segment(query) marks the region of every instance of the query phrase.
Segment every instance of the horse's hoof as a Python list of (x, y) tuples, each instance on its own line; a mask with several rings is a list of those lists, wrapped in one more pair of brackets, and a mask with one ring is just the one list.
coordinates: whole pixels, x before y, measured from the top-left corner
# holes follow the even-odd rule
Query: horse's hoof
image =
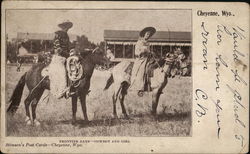
[(113, 119), (119, 119), (117, 115), (115, 115), (114, 114)]
[(28, 126), (32, 125), (32, 123), (30, 119), (27, 121), (26, 120), (26, 125), (28, 125)]
[(114, 124), (119, 123), (121, 122), (119, 118), (114, 118), (113, 121)]
[(124, 119), (129, 120), (130, 118), (128, 115), (124, 115)]
[(156, 116), (156, 111), (151, 111), (151, 115), (153, 116)]
[(76, 121), (75, 120), (70, 123), (75, 126), (76, 125)]
[(92, 121), (86, 120), (83, 121), (87, 124), (88, 124)]
[(40, 122), (39, 121), (35, 119), (34, 122), (35, 126), (40, 126)]
[(27, 116), (26, 115), (25, 122), (26, 122), (30, 120), (31, 119)]
[(32, 125), (31, 119), (30, 119), (27, 115), (25, 119), (26, 125)]

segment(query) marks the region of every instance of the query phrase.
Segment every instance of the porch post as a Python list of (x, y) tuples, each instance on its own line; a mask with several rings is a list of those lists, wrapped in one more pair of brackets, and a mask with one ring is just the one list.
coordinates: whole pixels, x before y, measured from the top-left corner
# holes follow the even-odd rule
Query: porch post
[(123, 58), (127, 58), (125, 56), (125, 47), (124, 42), (122, 42), (123, 50)]
[(115, 45), (115, 41), (114, 43), (114, 56), (116, 59), (116, 52)]
[(161, 44), (161, 58), (163, 55), (162, 47), (163, 49), (162, 44), (161, 42)]
[(45, 41), (45, 52), (47, 52), (47, 41)]
[(132, 58), (135, 58), (135, 46), (132, 42), (132, 48), (133, 46), (132, 53)]
[(30, 51), (32, 51), (32, 41), (31, 39), (31, 44)]
[(104, 43), (105, 42), (104, 46), (105, 44), (104, 50), (105, 48), (105, 53), (108, 54), (106, 53), (107, 49), (107, 41), (105, 39)]

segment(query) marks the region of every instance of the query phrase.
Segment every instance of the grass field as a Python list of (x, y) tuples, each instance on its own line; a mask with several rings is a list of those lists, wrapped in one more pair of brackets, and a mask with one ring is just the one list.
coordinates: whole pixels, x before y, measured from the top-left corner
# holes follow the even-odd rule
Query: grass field
[[(151, 97), (150, 92), (141, 98), (136, 95), (136, 93), (129, 93), (125, 99), (125, 106), (130, 117), (129, 121), (122, 118), (122, 116), (119, 101), (117, 104), (117, 111), (121, 121), (115, 121), (112, 117), (112, 105), (111, 90), (103, 91), (108, 76), (108, 72), (95, 71), (92, 78), (89, 96), (87, 98), (87, 112), (89, 117), (90, 123), (84, 123), (80, 103), (78, 103), (77, 118), (77, 125), (75, 126), (71, 125), (71, 117), (72, 113), (71, 108), (71, 99), (56, 100), (51, 94), (48, 102), (47, 99), (42, 100), (50, 92), (46, 91), (38, 104), (37, 111), (37, 118), (41, 123), (41, 125), (37, 127), (33, 126), (27, 126), (25, 122), (25, 113), (23, 101), (28, 94), (27, 88), (25, 86), (21, 104), (14, 117), (7, 117), (7, 124), (6, 128), (7, 136), (20, 136), (24, 137), (33, 136), (45, 137), (52, 136), (56, 137), (59, 136), (65, 137), (78, 136), (190, 136), (191, 134), (192, 123), (191, 118), (192, 96), (192, 82), (190, 77), (185, 77), (170, 79), (168, 84), (164, 90), (161, 96), (157, 110), (158, 114), (157, 120), (150, 115), (151, 103)], [(16, 72), (16, 67), (12, 66), (7, 66), (6, 79), (6, 100), (9, 99), (16, 84), (25, 71), (31, 67), (29, 66), (24, 66), (21, 68), (21, 72)], [(9, 106), (8, 102), (6, 102), (6, 108)]]

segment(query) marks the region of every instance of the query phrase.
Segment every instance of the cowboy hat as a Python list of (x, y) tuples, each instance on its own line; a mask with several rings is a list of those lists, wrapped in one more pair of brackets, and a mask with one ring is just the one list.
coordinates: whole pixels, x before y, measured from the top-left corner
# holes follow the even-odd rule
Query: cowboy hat
[(61, 29), (68, 28), (68, 29), (71, 28), (73, 25), (73, 23), (68, 20), (67, 20), (65, 21), (64, 21), (59, 24), (58, 23), (58, 27), (63, 28)]
[(139, 36), (142, 37), (146, 34), (145, 33), (149, 31), (150, 32), (150, 36), (148, 37), (151, 37), (156, 31), (157, 30), (153, 27), (148, 27), (144, 28), (144, 29), (140, 31)]

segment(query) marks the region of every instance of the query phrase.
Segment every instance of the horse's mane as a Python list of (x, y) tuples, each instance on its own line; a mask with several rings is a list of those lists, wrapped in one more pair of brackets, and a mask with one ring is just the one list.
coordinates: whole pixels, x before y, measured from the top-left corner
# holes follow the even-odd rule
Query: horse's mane
[[(83, 58), (92, 54), (93, 52), (93, 50), (96, 50), (94, 49), (86, 49), (79, 51), (82, 58), (83, 56)], [(99, 48), (94, 52), (96, 53), (104, 53), (103, 49)]]
[(160, 58), (158, 61), (159, 66), (161, 67), (165, 64), (166, 60), (164, 58)]
[(166, 60), (163, 58), (158, 58), (160, 59), (155, 59), (153, 63), (152, 62), (153, 68), (163, 67), (162, 66), (164, 65)]
[(92, 52), (92, 50), (82, 50), (80, 51), (79, 51), (82, 58), (83, 58), (90, 55)]
[(39, 62), (34, 64), (33, 64), (31, 68), (33, 69), (31, 70), (40, 69), (41, 69), (47, 66), (49, 66), (41, 62)]

